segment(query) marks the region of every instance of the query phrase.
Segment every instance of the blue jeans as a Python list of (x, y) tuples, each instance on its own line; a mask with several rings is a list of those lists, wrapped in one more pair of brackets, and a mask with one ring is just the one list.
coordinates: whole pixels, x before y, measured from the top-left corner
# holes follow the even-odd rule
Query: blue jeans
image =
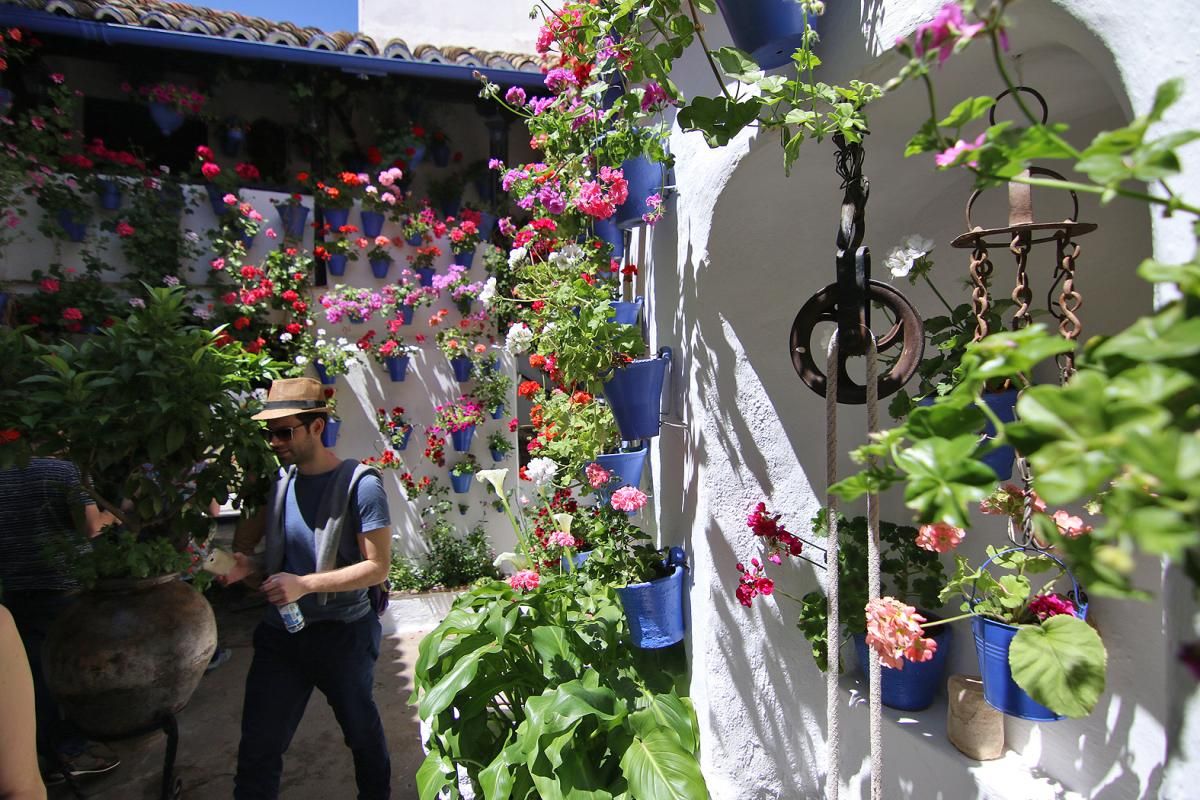
[(278, 796), (284, 755), (298, 726), (314, 687), (326, 696), (353, 756), (359, 800), (387, 800), (390, 796), (391, 765), (384, 731), (373, 697), (373, 671), (380, 650), (381, 624), (373, 613), (353, 622), (316, 622), (293, 634), (262, 622), (254, 632), (254, 655), (247, 678), (234, 794), (235, 800), (275, 800)]

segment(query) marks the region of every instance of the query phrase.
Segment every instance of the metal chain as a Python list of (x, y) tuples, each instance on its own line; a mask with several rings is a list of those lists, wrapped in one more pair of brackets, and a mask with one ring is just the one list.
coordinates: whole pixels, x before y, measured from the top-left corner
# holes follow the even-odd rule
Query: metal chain
[[(1080, 253), (1080, 247), (1064, 237), (1058, 238), (1057, 267), (1065, 275), (1057, 305), (1061, 314), (1059, 318), (1059, 332), (1067, 340), (1073, 342), (1077, 340), (1082, 329), (1082, 324), (1077, 312), (1082, 305), (1082, 295), (1075, 289), (1076, 261)], [(1065, 383), (1075, 373), (1075, 354), (1073, 350), (1062, 356), (1059, 362), (1061, 382)]]
[(1009, 248), (1015, 257), (1017, 268), (1016, 284), (1011, 295), (1012, 299), (1017, 306), (1012, 323), (1013, 331), (1024, 327), (1030, 323), (1031, 317), (1030, 309), (1032, 297), (1032, 292), (1028, 281), (1027, 264), (1030, 247), (1028, 236), (1023, 234), (1019, 234), (1013, 238)]
[(972, 286), (972, 306), (975, 317), (976, 325), (973, 341), (980, 341), (990, 333), (987, 317), (991, 307), (991, 300), (989, 292), (989, 282), (994, 268), (990, 260), (987, 248), (983, 245), (982, 241), (977, 241), (971, 257), (970, 266), (970, 274)]

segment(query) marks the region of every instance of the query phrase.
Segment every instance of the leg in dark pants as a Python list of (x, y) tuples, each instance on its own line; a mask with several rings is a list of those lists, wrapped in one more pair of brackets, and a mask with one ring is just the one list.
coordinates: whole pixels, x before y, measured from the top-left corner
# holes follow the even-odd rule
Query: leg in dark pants
[(234, 794), (235, 800), (275, 800), (278, 795), (284, 755), (301, 720), (314, 684), (310, 648), (306, 647), (308, 630), (293, 634), (262, 623), (254, 632), (254, 655), (247, 678)]
[(380, 650), (381, 624), (373, 612), (354, 622), (329, 627), (328, 634), (336, 639), (328, 642), (328, 658), (323, 660), (316, 675), (316, 685), (326, 697), (343, 731), (345, 742), (353, 754), (359, 800), (387, 800), (390, 796), (391, 765), (384, 730), (373, 697), (373, 672)]

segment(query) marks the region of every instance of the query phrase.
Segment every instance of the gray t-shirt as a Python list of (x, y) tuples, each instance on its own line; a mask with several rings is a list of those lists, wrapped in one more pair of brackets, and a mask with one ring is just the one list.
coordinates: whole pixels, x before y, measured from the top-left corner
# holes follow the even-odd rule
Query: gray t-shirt
[[(315, 475), (296, 474), (288, 489), (284, 519), (285, 549), (283, 571), (297, 575), (306, 575), (317, 571), (314, 532), (320, 500), (336, 473), (337, 469)], [(359, 544), (362, 533), (391, 526), (386, 496), (382, 482), (378, 476), (369, 473), (356, 484), (354, 496), (349, 506), (338, 546), (337, 566), (342, 567), (362, 560)], [(360, 619), (371, 610), (366, 589), (328, 594), (326, 605), (320, 605), (316, 594), (306, 595), (298, 601), (307, 623), (326, 621), (350, 622)], [(268, 608), (267, 622), (278, 627), (284, 627), (275, 605)]]

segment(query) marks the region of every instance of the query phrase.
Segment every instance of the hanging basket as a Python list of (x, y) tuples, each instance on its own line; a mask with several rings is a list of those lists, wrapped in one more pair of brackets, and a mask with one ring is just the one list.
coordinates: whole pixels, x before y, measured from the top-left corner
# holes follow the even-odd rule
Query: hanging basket
[[(1017, 684), (1012, 675), (1009, 659), (1009, 651), (1013, 639), (1023, 626), (1008, 624), (976, 615), (972, 620), (972, 627), (985, 699), (989, 705), (1005, 714), (1022, 719), (1041, 722), (1061, 720), (1065, 718), (1035, 700)], [(1074, 599), (1082, 597), (1077, 582), (1063, 561), (1048, 552), (1039, 554), (1053, 560), (1061, 566), (1071, 581)], [(1078, 603), (1076, 615), (1079, 619), (1086, 619), (1087, 603)], [(1001, 556), (1024, 548), (1010, 548), (995, 554)], [(975, 604), (973, 591), (969, 603), (973, 610)], [(982, 569), (986, 569), (994, 557), (984, 562)]]
[(345, 274), (347, 264), (348, 256), (344, 255), (331, 255), (327, 262), (327, 269), (329, 274), (340, 277)]
[(377, 279), (382, 279), (386, 278), (393, 262), (391, 258), (370, 259), (369, 263), (373, 276)]
[(420, 285), (423, 287), (428, 287), (432, 286), (432, 282), (435, 271), (433, 267), (423, 267), (414, 269), (414, 271), (418, 276)]
[(363, 210), (361, 213), (362, 233), (366, 238), (373, 239), (381, 234), (385, 218), (382, 213)]
[(611, 301), (611, 305), (614, 311), (614, 315), (609, 319), (620, 324), (636, 325), (643, 307), (644, 302), (643, 298), (639, 296), (633, 301)]
[(323, 364), (319, 361), (314, 360), (313, 364), (319, 380), (322, 385), (332, 385), (336, 384), (336, 375), (330, 375)]
[(336, 231), (348, 224), (350, 209), (346, 208), (322, 208), (322, 216), (324, 223), (329, 226), (331, 230)]
[[(922, 662), (907, 662), (901, 670), (881, 666), (881, 702), (886, 706), (900, 710), (915, 711), (924, 710), (932, 704), (945, 685), (946, 671), (953, 639), (953, 631), (949, 626), (941, 625), (933, 629), (931, 633), (937, 644), (936, 650), (930, 660)], [(865, 632), (852, 636), (860, 668), (864, 676), (869, 676), (869, 652)]]
[(386, 358), (386, 365), (390, 380), (393, 382), (404, 382), (409, 365), (410, 361), (410, 356), (395, 356)]
[(85, 217), (77, 217), (69, 210), (64, 208), (57, 211), (56, 219), (59, 225), (66, 234), (70, 242), (79, 243), (84, 241), (87, 233), (88, 219)]
[(476, 425), (470, 425), (456, 431), (451, 431), (451, 437), (453, 449), (457, 452), (465, 452), (469, 451), (476, 429)]
[[(799, 3), (794, 0), (717, 0), (717, 4), (736, 47), (748, 53), (762, 69), (767, 70), (789, 63), (793, 52), (801, 45), (805, 26), (804, 14)], [(809, 25), (815, 28), (816, 17), (809, 17)]]
[(644, 649), (656, 649), (666, 647), (680, 642), (684, 635), (683, 607), (682, 603), (683, 565), (675, 565), (672, 574), (647, 583), (633, 584), (616, 590), (622, 604), (629, 625), (632, 644), (636, 647)]
[(605, 220), (599, 220), (594, 223), (594, 231), (596, 236), (612, 246), (611, 258), (621, 260), (624, 255), (624, 234), (612, 218)]
[(475, 254), (474, 249), (463, 252), (454, 252), (453, 263), (469, 270), (472, 265)]
[(608, 504), (612, 492), (626, 486), (636, 487), (640, 485), (648, 449), (644, 446), (637, 450), (630, 452), (619, 452), (599, 455), (593, 460), (611, 474), (612, 478), (606, 485), (595, 490), (600, 505)]
[(628, 196), (625, 202), (618, 206), (616, 213), (612, 220), (618, 228), (629, 228), (643, 223), (642, 216), (651, 210), (644, 202), (649, 195), (662, 192), (662, 188), (667, 182), (667, 173), (665, 165), (652, 161), (643, 155), (626, 161), (622, 165), (623, 174), (628, 183)]
[(622, 439), (629, 441), (657, 436), (659, 432), (661, 398), (665, 376), (671, 357), (671, 348), (663, 347), (656, 358), (641, 359), (613, 370), (611, 376), (604, 385), (604, 392), (620, 431)]
[(469, 492), (471, 483), (474, 477), (473, 473), (458, 474), (450, 473), (450, 479), (452, 486), (454, 492), (460, 494)]
[(309, 209), (307, 206), (286, 203), (275, 205), (286, 237), (296, 239), (303, 238)]
[(341, 425), (340, 420), (329, 417), (326, 421), (326, 425), (321, 435), (321, 439), (324, 446), (328, 448), (333, 448), (336, 444)]
[(494, 463), (498, 463), (503, 461), (506, 459), (508, 450), (498, 450), (494, 448), (490, 448), (490, 453)]
[(456, 382), (465, 383), (470, 380), (474, 370), (474, 365), (469, 357), (460, 355), (450, 359)]
[(501, 419), (504, 415), (505, 407), (503, 403), (501, 403), (492, 410), (490, 415), (493, 420), (497, 420)]

